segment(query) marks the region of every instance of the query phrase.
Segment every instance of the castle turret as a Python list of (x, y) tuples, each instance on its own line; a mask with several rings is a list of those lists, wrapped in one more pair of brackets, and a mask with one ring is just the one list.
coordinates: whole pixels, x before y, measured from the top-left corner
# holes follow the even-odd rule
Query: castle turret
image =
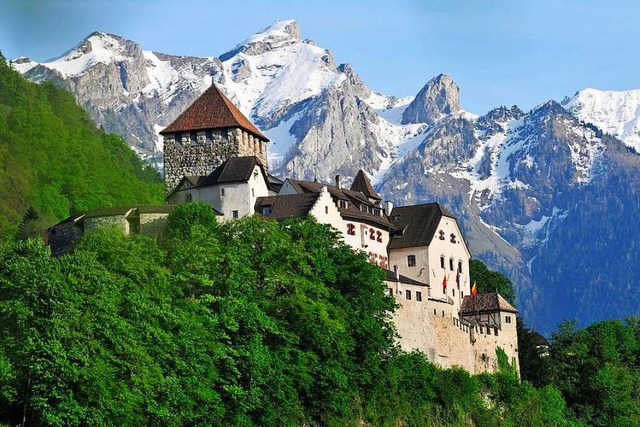
[(231, 157), (240, 156), (256, 156), (266, 168), (267, 162), (267, 139), (238, 109), (220, 90), (217, 85), (213, 84), (197, 99), (172, 123), (160, 133), (164, 138), (164, 161), (165, 189), (167, 193), (173, 190), (184, 176), (207, 176), (218, 166)]

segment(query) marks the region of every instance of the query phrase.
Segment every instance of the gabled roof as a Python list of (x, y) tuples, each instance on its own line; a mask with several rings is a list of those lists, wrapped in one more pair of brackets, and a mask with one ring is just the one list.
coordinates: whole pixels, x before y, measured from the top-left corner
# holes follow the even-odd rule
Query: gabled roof
[(360, 192), (369, 198), (379, 201), (383, 199), (380, 196), (375, 190), (372, 185), (370, 179), (366, 175), (362, 169), (360, 169), (355, 177), (353, 182), (351, 186), (351, 190)]
[(240, 157), (231, 157), (220, 165), (210, 174), (197, 182), (196, 187), (200, 187), (224, 183), (244, 182), (248, 181), (251, 177), (255, 167), (259, 166), (266, 183), (268, 180), (263, 164), (254, 156), (242, 156)]
[(402, 230), (402, 234), (391, 237), (389, 248), (391, 249), (422, 246), (428, 246), (432, 241), (441, 218), (444, 216), (455, 219), (455, 216), (439, 204), (438, 202), (425, 204), (399, 207), (394, 207), (389, 217), (391, 222), (395, 228)]
[(479, 294), (475, 296), (471, 295), (464, 296), (460, 311), (460, 315), (471, 315), (498, 311), (507, 312), (518, 313), (518, 310), (515, 308), (508, 302), (498, 292), (491, 292), (493, 293)]
[(270, 141), (251, 122), (248, 118), (241, 113), (238, 109), (220, 90), (215, 84), (213, 84), (166, 128), (159, 133), (163, 135), (178, 132), (211, 129), (241, 128), (250, 133), (265, 141)]
[[(278, 196), (258, 197), (255, 206), (255, 212), (268, 218), (279, 219), (283, 219), (293, 217), (306, 217), (318, 199), (320, 193), (301, 193), (303, 194), (282, 195)], [(263, 207), (271, 206), (271, 213), (267, 214), (263, 214)]]
[(394, 228), (386, 216), (361, 211), (361, 206), (364, 205), (372, 209), (376, 209), (381, 210), (381, 208), (374, 203), (365, 195), (361, 192), (349, 189), (339, 188), (338, 187), (317, 182), (301, 181), (289, 178), (288, 181), (298, 193), (319, 193), (325, 186), (333, 199), (349, 201), (346, 208), (342, 207), (338, 203), (338, 210), (343, 218), (351, 218), (355, 219), (387, 228)]

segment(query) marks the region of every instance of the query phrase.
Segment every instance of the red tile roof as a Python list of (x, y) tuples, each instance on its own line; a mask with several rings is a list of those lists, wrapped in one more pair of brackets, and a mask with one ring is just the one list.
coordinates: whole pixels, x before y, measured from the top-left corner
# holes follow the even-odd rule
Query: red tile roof
[(215, 84), (213, 84), (198, 98), (172, 123), (160, 133), (161, 135), (172, 133), (187, 131), (193, 131), (209, 129), (219, 129), (239, 127), (248, 132), (265, 141), (269, 141), (267, 137), (260, 132), (247, 117), (242, 114), (238, 109), (218, 88)]

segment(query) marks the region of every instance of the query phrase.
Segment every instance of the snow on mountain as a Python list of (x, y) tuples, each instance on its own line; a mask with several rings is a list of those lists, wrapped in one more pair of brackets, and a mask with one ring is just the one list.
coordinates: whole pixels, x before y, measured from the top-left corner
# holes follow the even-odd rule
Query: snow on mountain
[(615, 136), (623, 141), (628, 146), (640, 152), (640, 89), (625, 91), (611, 91), (588, 88), (577, 92), (574, 96), (563, 101), (563, 106), (581, 120), (594, 124), (605, 132)]

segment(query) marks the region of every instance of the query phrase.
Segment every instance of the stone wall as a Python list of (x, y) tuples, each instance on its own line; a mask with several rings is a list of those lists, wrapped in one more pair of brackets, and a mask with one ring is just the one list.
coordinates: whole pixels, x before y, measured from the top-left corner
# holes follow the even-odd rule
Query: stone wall
[(47, 243), (51, 249), (52, 256), (58, 257), (73, 250), (80, 240), (83, 234), (82, 223), (77, 223), (73, 219), (50, 227), (47, 233)]
[(266, 141), (261, 140), (239, 128), (231, 129), (217, 129), (195, 132), (187, 132), (164, 135), (164, 161), (165, 189), (168, 194), (174, 188), (184, 176), (205, 176), (209, 174), (217, 167), (229, 158), (235, 156), (255, 156), (267, 167)]
[[(394, 296), (399, 307), (394, 314), (394, 323), (400, 336), (399, 343), (404, 350), (409, 351), (416, 349), (424, 353), (431, 362), (445, 368), (459, 366), (474, 374), (497, 371), (496, 351), (499, 346), (503, 349), (511, 362), (518, 368), (518, 345), (514, 314), (500, 312), (500, 316), (511, 315), (513, 322), (508, 324), (503, 321), (501, 328), (491, 328), (487, 330), (486, 326), (472, 325), (459, 318), (454, 304), (429, 295), (435, 290), (426, 287), (387, 280), (386, 285), (390, 295)], [(420, 292), (420, 301), (415, 297)], [(440, 295), (437, 289), (434, 294)]]

